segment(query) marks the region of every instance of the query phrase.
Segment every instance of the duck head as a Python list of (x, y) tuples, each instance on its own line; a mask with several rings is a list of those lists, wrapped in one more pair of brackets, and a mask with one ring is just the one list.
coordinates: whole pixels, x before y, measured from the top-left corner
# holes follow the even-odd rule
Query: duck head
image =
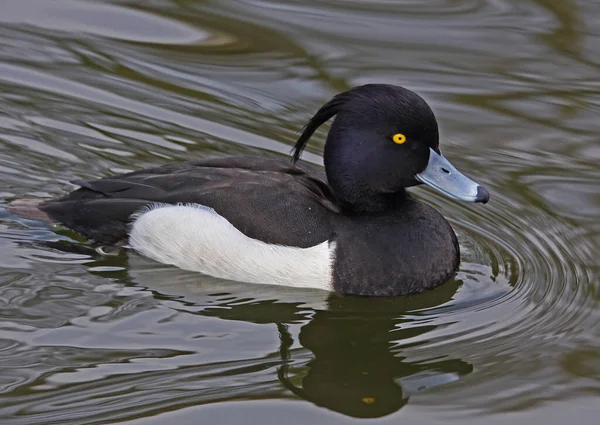
[(423, 183), (455, 199), (470, 202), (487, 202), (490, 196), (485, 189), (461, 173), (440, 153), (437, 121), (433, 112), (424, 99), (408, 89), (399, 86), (380, 84), (370, 84), (353, 88), (334, 97), (317, 111), (305, 127), (294, 148), (293, 161), (297, 160), (309, 139), (318, 127), (335, 115), (327, 137), (324, 152), (324, 163), (329, 185), (342, 205), (356, 212), (375, 212), (386, 209), (390, 202), (406, 195), (405, 188)]

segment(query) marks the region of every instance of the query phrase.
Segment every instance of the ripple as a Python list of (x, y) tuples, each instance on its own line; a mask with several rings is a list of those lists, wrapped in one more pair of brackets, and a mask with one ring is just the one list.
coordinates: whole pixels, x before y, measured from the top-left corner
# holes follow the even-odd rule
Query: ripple
[[(575, 211), (565, 214), (559, 209), (548, 209), (547, 202), (516, 202), (511, 197), (513, 193), (525, 193), (525, 190), (547, 196), (540, 188), (552, 177), (542, 179), (536, 174), (527, 174), (532, 165), (525, 155), (510, 157), (511, 164), (504, 164), (505, 155), (487, 151), (485, 157), (503, 170), (515, 170), (495, 179), (499, 187), (511, 187), (511, 194), (492, 189), (493, 199), (484, 209), (468, 209), (463, 216), (461, 209), (455, 210), (454, 223), (460, 233), (463, 250), (463, 261), (457, 279), (464, 283), (453, 301), (432, 309), (414, 311), (417, 327), (421, 320), (438, 328), (424, 335), (399, 341), (399, 347), (411, 347), (406, 351), (420, 357), (431, 355), (442, 347), (464, 353), (463, 346), (467, 346), (472, 354), (467, 358), (483, 360), (488, 375), (498, 368), (498, 375), (488, 376), (486, 384), (495, 387), (494, 394), (488, 393), (485, 397), (489, 402), (503, 408), (513, 408), (524, 398), (531, 398), (533, 394), (507, 391), (513, 382), (503, 370), (507, 368), (514, 375), (545, 374), (536, 378), (553, 390), (552, 397), (559, 398), (568, 395), (568, 390), (559, 389), (565, 378), (564, 373), (548, 374), (548, 366), (559, 359), (554, 353), (570, 350), (571, 344), (588, 334), (588, 329), (597, 319), (593, 314), (595, 303), (591, 296), (599, 276), (589, 267), (598, 248), (591, 239), (582, 234), (582, 229), (565, 219)], [(521, 362), (524, 346), (531, 357), (539, 357), (539, 363)], [(558, 191), (575, 182), (554, 177), (554, 181), (563, 183), (553, 186)], [(535, 169), (541, 168), (551, 175), (552, 167), (536, 158)], [(588, 211), (580, 208), (576, 217), (585, 218)], [(575, 196), (578, 192), (571, 190), (568, 196)], [(423, 194), (435, 204), (436, 199)], [(469, 160), (460, 168), (468, 168)], [(490, 268), (478, 266), (490, 263)], [(487, 290), (482, 290), (481, 285), (488, 285)], [(497, 289), (490, 288), (490, 280)]]
[(189, 44), (204, 41), (210, 37), (209, 33), (193, 27), (150, 13), (128, 7), (70, 0), (55, 0), (50, 3), (43, 0), (30, 0), (26, 3), (16, 0), (3, 0), (3, 12), (0, 18), (0, 23), (15, 25), (27, 25), (56, 31), (76, 33), (83, 33), (127, 41), (164, 44)]

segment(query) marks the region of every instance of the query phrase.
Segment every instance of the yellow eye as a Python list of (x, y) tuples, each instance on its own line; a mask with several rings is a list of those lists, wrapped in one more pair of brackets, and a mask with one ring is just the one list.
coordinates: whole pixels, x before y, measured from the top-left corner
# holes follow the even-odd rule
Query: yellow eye
[(406, 141), (406, 137), (404, 134), (398, 133), (399, 134), (395, 134), (392, 138), (395, 144), (404, 144)]

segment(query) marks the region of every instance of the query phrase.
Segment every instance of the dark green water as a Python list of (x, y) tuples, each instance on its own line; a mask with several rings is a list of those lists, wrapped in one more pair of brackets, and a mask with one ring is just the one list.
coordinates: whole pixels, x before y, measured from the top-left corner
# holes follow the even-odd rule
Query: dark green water
[[(388, 424), (529, 424), (598, 423), (600, 401), (600, 2), (579, 0), (444, 0), (364, 1), (324, 0), (168, 1), (0, 0), (0, 424), (17, 424), (309, 424), (344, 424), (369, 418)], [(12, 216), (5, 207), (14, 198), (56, 196), (72, 188), (69, 179), (93, 178), (171, 161), (227, 154), (287, 155), (303, 123), (332, 94), (367, 81), (402, 84), (425, 96), (440, 120), (445, 154), (457, 167), (490, 189), (493, 199), (487, 206), (460, 204), (420, 187), (412, 192), (443, 211), (459, 234), (464, 259), (456, 279), (432, 292), (399, 299), (358, 299), (319, 292), (222, 282), (156, 264), (129, 252), (102, 258), (74, 233)], [(304, 158), (318, 163), (325, 133), (320, 131)]]

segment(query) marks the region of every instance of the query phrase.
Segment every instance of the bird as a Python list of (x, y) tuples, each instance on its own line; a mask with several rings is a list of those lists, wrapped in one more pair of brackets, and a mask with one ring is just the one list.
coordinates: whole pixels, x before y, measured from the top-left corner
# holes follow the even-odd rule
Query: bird
[[(415, 198), (407, 189), (424, 184), (456, 200), (485, 204), (491, 197), (486, 189), (457, 170), (441, 153), (437, 120), (431, 108), (421, 96), (403, 86), (387, 84), (364, 84), (336, 94), (308, 120), (294, 146), (291, 157), (232, 156), (194, 159), (166, 164), (94, 180), (73, 180), (78, 188), (65, 195), (28, 204), (33, 215), (60, 224), (99, 244), (125, 247), (158, 262), (218, 278), (249, 283), (320, 289), (345, 295), (368, 296), (399, 296), (419, 293), (439, 286), (451, 279), (460, 265), (460, 248), (455, 232), (444, 216), (425, 202)], [(300, 156), (314, 132), (332, 118), (323, 151), (323, 167), (301, 161)]]

